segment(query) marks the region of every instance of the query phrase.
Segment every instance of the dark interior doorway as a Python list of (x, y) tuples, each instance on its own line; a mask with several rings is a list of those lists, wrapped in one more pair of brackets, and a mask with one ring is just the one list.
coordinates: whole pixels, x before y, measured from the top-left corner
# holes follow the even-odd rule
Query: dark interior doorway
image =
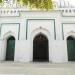
[(45, 62), (49, 61), (49, 52), (48, 48), (49, 50), (48, 45), (48, 40), (46, 36), (40, 33), (40, 34), (35, 37), (33, 41), (33, 61), (36, 62)]
[(7, 40), (6, 53), (6, 61), (14, 61), (14, 57), (15, 47), (15, 38), (12, 36), (7, 39)]
[(75, 61), (75, 39), (73, 37), (69, 36), (67, 39), (67, 43), (68, 55), (68, 61)]

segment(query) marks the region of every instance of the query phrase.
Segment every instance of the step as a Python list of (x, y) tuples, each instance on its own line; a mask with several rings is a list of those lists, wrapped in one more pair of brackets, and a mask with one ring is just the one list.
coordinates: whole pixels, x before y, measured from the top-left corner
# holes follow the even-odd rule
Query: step
[(53, 64), (51, 63), (21, 63), (7, 62), (1, 62), (0, 65), (0, 75), (75, 75), (75, 62), (69, 63)]

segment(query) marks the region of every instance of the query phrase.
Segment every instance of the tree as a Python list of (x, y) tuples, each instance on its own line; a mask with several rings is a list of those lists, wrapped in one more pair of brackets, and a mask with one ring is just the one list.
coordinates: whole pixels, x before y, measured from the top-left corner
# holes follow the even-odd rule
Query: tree
[(18, 2), (24, 6), (25, 5), (29, 5), (27, 4), (31, 5), (29, 7), (33, 8), (42, 9), (47, 9), (45, 10), (53, 9), (53, 4), (51, 0), (17, 0)]
[(0, 3), (2, 3), (2, 0), (0, 0)]

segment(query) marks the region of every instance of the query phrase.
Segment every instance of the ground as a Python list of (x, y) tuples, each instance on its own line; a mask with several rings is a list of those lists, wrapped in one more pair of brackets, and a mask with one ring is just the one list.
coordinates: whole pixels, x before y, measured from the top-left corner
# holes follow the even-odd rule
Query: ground
[(56, 64), (50, 63), (31, 63), (33, 62), (29, 63), (21, 63), (7, 62), (0, 62), (0, 73), (1, 75), (4, 74), (15, 74), (13, 75), (17, 74), (28, 75), (75, 75), (75, 62), (64, 63), (58, 64), (54, 63)]

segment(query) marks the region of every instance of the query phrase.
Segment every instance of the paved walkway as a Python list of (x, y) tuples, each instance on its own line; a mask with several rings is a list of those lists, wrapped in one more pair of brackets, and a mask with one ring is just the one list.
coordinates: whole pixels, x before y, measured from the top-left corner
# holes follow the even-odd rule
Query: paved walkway
[(45, 63), (21, 63), (7, 62), (0, 62), (0, 73), (1, 75), (4, 74), (10, 74), (8, 75), (15, 74), (13, 75), (18, 74), (19, 74), (22, 75), (20, 74), (25, 75), (75, 75), (75, 62), (63, 63), (59, 64)]

